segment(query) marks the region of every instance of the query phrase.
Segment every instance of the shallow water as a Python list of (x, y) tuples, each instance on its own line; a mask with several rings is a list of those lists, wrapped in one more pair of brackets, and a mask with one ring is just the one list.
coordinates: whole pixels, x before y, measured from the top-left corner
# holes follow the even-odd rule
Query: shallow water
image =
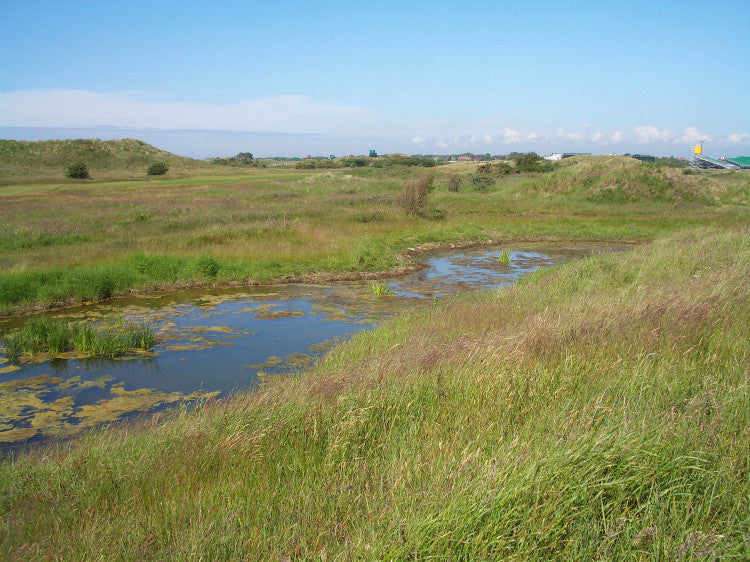
[[(369, 281), (331, 283), (327, 285), (286, 285), (237, 289), (186, 291), (162, 295), (115, 299), (104, 304), (70, 308), (53, 315), (71, 320), (147, 322), (156, 327), (159, 343), (150, 354), (136, 354), (114, 360), (64, 357), (12, 365), (0, 354), (0, 447), (9, 450), (11, 444), (71, 436), (88, 428), (140, 412), (153, 411), (184, 402), (253, 388), (264, 375), (295, 371), (308, 366), (335, 343), (395, 315), (430, 303), (435, 298), (467, 291), (509, 286), (526, 272), (597, 252), (622, 251), (626, 246), (607, 244), (516, 244), (512, 246), (441, 252), (422, 257), (426, 267), (414, 274), (386, 281), (392, 292), (391, 296), (375, 297)], [(510, 249), (511, 265), (501, 265), (497, 259), (502, 249)], [(6, 320), (0, 327), (7, 329), (18, 320)]]

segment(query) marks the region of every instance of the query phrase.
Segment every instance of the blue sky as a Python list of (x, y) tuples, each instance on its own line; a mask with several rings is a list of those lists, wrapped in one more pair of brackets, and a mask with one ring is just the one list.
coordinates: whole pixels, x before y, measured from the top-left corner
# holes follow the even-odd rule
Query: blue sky
[(503, 154), (511, 151), (625, 153), (687, 156), (690, 145), (703, 140), (708, 154), (718, 156), (750, 155), (750, 77), (746, 62), (750, 52), (750, 9), (746, 0), (717, 3), (681, 2), (286, 2), (192, 2), (133, 1), (124, 3), (1, 0), (0, 13), (0, 137), (26, 139), (77, 137), (118, 138), (130, 135), (186, 156), (207, 157), (249, 151), (259, 156), (391, 152), (446, 154), (464, 152)]

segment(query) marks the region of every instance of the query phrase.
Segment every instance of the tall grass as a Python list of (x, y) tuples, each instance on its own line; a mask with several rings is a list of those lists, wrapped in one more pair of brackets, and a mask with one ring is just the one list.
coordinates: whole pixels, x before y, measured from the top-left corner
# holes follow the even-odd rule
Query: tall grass
[(258, 392), (126, 427), (96, 431), (79, 443), (20, 456), (0, 464), (0, 555), (6, 558), (139, 559), (195, 558), (218, 559), (673, 559), (750, 557), (750, 439), (748, 373), (750, 310), (750, 244), (747, 230), (725, 231), (701, 229), (681, 232), (624, 254), (595, 257), (528, 276), (515, 288), (463, 296), (360, 335), (330, 352), (315, 369), (296, 380), (271, 380)]
[(74, 351), (91, 356), (114, 356), (138, 349), (147, 350), (153, 348), (155, 341), (155, 333), (152, 327), (146, 324), (113, 326), (103, 329), (98, 329), (90, 323), (73, 323), (60, 319), (45, 317), (37, 317), (31, 319), (20, 329), (3, 336), (1, 341), (9, 360), (16, 362), (22, 359), (25, 354), (32, 355), (42, 353), (55, 355), (70, 351)]

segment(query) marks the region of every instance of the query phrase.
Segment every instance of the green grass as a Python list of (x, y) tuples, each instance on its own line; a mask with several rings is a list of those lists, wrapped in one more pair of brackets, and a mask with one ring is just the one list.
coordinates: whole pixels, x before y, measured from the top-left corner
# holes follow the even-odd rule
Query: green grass
[(622, 254), (596, 256), (530, 275), (512, 289), (465, 295), (359, 335), (331, 351), (314, 369), (295, 379), (271, 379), (259, 392), (151, 418), (129, 426), (101, 429), (70, 445), (47, 447), (0, 464), (0, 557), (12, 559), (241, 559), (689, 559), (697, 557), (744, 559), (750, 558), (750, 396), (747, 383), (750, 352), (750, 234), (746, 228), (686, 228)]
[(502, 265), (508, 266), (511, 264), (511, 260), (510, 251), (508, 250), (502, 250), (498, 256), (497, 258), (498, 262)]
[(41, 354), (57, 355), (70, 351), (89, 356), (116, 356), (134, 350), (150, 350), (155, 344), (155, 334), (153, 328), (147, 325), (115, 325), (100, 329), (89, 323), (73, 323), (59, 319), (44, 317), (31, 318), (22, 328), (3, 335), (1, 341), (6, 357), (12, 362), (19, 362), (26, 356)]
[(372, 293), (376, 296), (389, 296), (392, 294), (392, 290), (388, 283), (384, 281), (376, 281), (371, 284), (371, 289)]
[[(178, 156), (156, 148), (141, 141), (133, 139), (124, 139), (103, 141), (95, 139), (55, 140), (29, 142), (0, 139), (0, 170), (3, 180), (0, 185), (8, 183), (9, 178), (32, 180), (44, 178), (63, 178), (68, 167), (75, 163), (83, 163), (95, 180), (110, 177), (146, 176), (148, 167), (156, 162), (165, 162), (173, 173), (194, 173), (215, 168), (206, 162)], [(70, 180), (74, 183), (81, 180)]]
[(214, 285), (328, 278), (366, 271), (397, 271), (408, 263), (404, 255), (414, 247), (528, 240), (648, 240), (684, 227), (710, 224), (726, 227), (747, 224), (750, 183), (747, 173), (704, 173), (687, 176), (676, 170), (642, 165), (634, 160), (620, 157), (578, 157), (551, 173), (501, 176), (488, 191), (449, 192), (443, 178), (454, 173), (469, 179), (476, 165), (443, 166), (429, 169), (437, 177), (428, 202), (429, 211), (420, 216), (406, 216), (396, 202), (405, 183), (426, 173), (424, 169), (407, 167), (318, 170), (255, 168), (216, 176), (199, 169), (199, 175), (153, 180), (19, 183), (0, 186), (0, 315), (108, 297), (137, 290), (166, 289), (191, 285)]

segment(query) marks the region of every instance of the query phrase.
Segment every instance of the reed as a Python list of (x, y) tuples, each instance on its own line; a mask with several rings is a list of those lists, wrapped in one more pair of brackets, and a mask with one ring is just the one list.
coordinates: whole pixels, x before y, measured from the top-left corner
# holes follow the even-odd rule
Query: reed
[(56, 355), (71, 351), (90, 356), (116, 356), (130, 351), (151, 349), (155, 343), (155, 333), (152, 327), (146, 324), (121, 324), (100, 328), (88, 323), (72, 323), (65, 320), (46, 317), (36, 317), (31, 319), (21, 328), (4, 335), (1, 341), (8, 359), (13, 362), (22, 361), (25, 355), (33, 356), (39, 354)]
[(376, 281), (371, 284), (371, 291), (374, 295), (379, 297), (388, 296), (392, 295), (393, 291), (387, 282), (383, 281)]

